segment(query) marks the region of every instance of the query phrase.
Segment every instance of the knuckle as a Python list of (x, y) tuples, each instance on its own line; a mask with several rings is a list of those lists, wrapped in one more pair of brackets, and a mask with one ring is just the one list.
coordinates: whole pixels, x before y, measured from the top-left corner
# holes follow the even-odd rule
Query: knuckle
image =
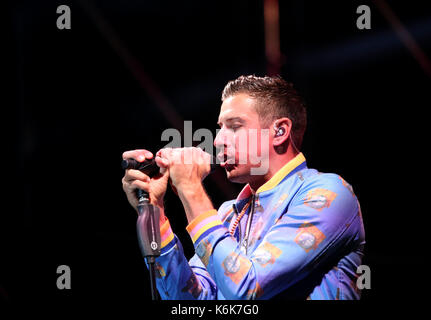
[(127, 159), (130, 158), (130, 155), (132, 151), (125, 151), (124, 153), (123, 151), (122, 157), (123, 159)]
[(129, 169), (127, 173), (127, 178), (128, 176), (129, 180), (135, 178), (136, 174), (135, 171), (137, 171), (133, 169)]
[(145, 149), (134, 149), (136, 150), (132, 150), (124, 152), (123, 155), (122, 154), (123, 159), (127, 159), (132, 158), (138, 160), (138, 161), (145, 160), (146, 156), (145, 155), (150, 152), (149, 151)]
[(124, 178), (123, 178), (125, 182), (131, 182), (129, 181), (133, 179), (133, 176), (131, 172), (129, 171), (131, 170), (127, 170), (125, 176), (124, 174)]
[(168, 155), (169, 151), (170, 148), (163, 148), (159, 150), (158, 153), (161, 157), (166, 157)]
[(148, 176), (141, 172), (141, 171), (133, 169), (130, 169), (130, 172), (128, 174), (131, 179), (138, 180), (146, 180)]
[(149, 189), (149, 185), (147, 183), (137, 180), (135, 182), (137, 187), (145, 191), (148, 191)]
[(140, 187), (140, 184), (138, 180), (135, 180), (131, 182), (130, 185), (134, 187), (135, 188)]

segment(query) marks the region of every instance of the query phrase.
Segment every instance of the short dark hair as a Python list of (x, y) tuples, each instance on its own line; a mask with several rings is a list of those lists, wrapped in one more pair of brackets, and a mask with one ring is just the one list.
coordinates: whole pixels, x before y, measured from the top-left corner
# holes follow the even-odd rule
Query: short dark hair
[(301, 147), (307, 121), (306, 110), (305, 104), (302, 99), (294, 88), (292, 83), (287, 82), (279, 76), (271, 76), (260, 77), (253, 75), (242, 76), (228, 82), (222, 93), (222, 101), (231, 96), (241, 93), (245, 93), (256, 100), (255, 108), (260, 118), (261, 126), (268, 126), (277, 119), (284, 117), (288, 117), (292, 122), (292, 138), (296, 147), (299, 148)]

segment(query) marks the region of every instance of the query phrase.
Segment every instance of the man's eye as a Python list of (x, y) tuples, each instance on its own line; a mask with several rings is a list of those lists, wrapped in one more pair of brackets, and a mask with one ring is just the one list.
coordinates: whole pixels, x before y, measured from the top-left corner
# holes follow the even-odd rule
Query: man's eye
[(232, 128), (231, 129), (234, 131), (235, 131), (241, 127), (241, 125), (234, 125), (230, 127)]

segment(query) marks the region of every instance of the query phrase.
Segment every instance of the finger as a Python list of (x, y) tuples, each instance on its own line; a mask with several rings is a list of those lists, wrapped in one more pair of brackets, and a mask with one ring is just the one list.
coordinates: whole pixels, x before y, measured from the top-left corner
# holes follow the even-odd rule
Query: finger
[[(172, 149), (169, 155), (169, 158), (170, 164), (185, 164), (184, 157), (184, 148), (174, 148), (176, 149)], [(187, 164), (189, 164), (188, 162)]]
[(168, 160), (157, 155), (155, 159), (156, 164), (161, 168), (168, 168), (169, 164), (169, 161)]
[(129, 169), (125, 171), (127, 172), (126, 173), (124, 177), (126, 182), (131, 182), (134, 180), (140, 180), (144, 182), (148, 182), (150, 181), (150, 177), (139, 170)]
[(187, 164), (192, 164), (196, 162), (196, 156), (194, 148), (190, 147), (186, 147), (188, 148), (183, 148), (181, 151), (181, 159), (182, 163)]
[(156, 156), (158, 156), (162, 158), (166, 158), (168, 159), (170, 155), (171, 154), (173, 149), (171, 148), (163, 148), (159, 150), (156, 154)]
[(135, 150), (127, 151), (122, 154), (123, 159), (127, 159), (131, 158), (136, 159), (136, 160), (141, 162), (145, 160), (146, 159), (151, 159), (153, 156), (153, 154), (149, 151), (145, 149), (137, 149)]
[(213, 160), (213, 157), (209, 153), (202, 150), (201, 151), (200, 153), (202, 158), (204, 162), (205, 163), (209, 165), (210, 168)]
[(203, 160), (202, 150), (198, 148), (194, 147), (189, 149), (191, 149), (191, 151), (193, 162), (194, 163), (200, 164), (204, 163)]
[(135, 180), (131, 181), (126, 181), (124, 177), (122, 182), (123, 184), (123, 190), (127, 193), (132, 193), (138, 188), (137, 186), (132, 184)]
[(174, 160), (173, 156), (175, 152), (176, 149), (170, 148), (165, 148), (163, 149), (162, 149), (157, 152), (157, 156), (163, 159), (163, 165), (164, 163), (165, 167), (168, 167), (176, 162), (172, 161)]
[(176, 195), (178, 196), (178, 192), (176, 188), (173, 184), (171, 180), (169, 178), (169, 181), (171, 188)]
[(156, 156), (157, 156), (161, 157), (162, 151), (164, 149), (161, 149), (157, 151)]
[(137, 188), (147, 192), (149, 192), (149, 183), (144, 182), (139, 180), (135, 180), (129, 185), (135, 189)]

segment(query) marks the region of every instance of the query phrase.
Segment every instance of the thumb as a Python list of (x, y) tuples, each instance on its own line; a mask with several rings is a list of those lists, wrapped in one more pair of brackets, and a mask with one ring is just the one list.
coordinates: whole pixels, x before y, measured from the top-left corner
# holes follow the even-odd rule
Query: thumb
[(175, 186), (173, 185), (172, 180), (169, 179), (169, 182), (172, 189), (176, 196), (177, 195), (178, 197), (178, 192)]
[(162, 178), (167, 179), (169, 178), (169, 170), (166, 168), (162, 168), (161, 166), (159, 173), (160, 171), (160, 173), (162, 176)]
[(167, 159), (161, 158), (158, 154), (155, 159), (155, 161), (157, 165), (160, 169), (160, 172), (164, 172), (165, 171), (161, 169), (167, 169), (169, 166), (169, 161)]
[(155, 161), (157, 165), (160, 169), (159, 171), (162, 176), (166, 176), (165, 175), (169, 176), (168, 163), (169, 163), (167, 159), (164, 159), (159, 156), (156, 156)]

